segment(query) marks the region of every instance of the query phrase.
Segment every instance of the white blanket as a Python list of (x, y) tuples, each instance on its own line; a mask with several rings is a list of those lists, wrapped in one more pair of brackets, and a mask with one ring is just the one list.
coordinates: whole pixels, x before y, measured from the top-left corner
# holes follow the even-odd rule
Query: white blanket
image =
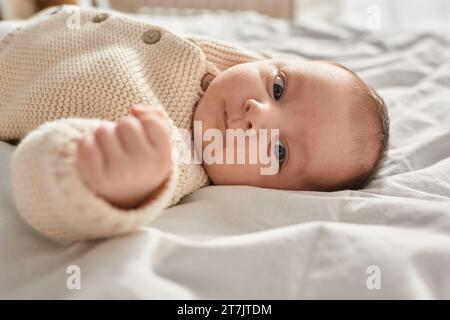
[[(379, 90), (388, 102), (392, 125), (390, 157), (375, 181), (365, 190), (328, 193), (283, 191), (246, 187), (209, 186), (185, 198), (182, 203), (166, 211), (155, 223), (135, 234), (104, 241), (77, 244), (70, 247), (59, 247), (36, 233), (20, 218), (12, 200), (10, 181), (10, 159), (14, 148), (0, 141), (0, 298), (138, 298), (149, 299), (172, 298), (254, 298), (258, 299), (341, 298), (375, 299), (380, 298), (450, 298), (450, 161), (450, 40), (435, 34), (373, 34), (343, 26), (307, 25), (301, 27), (255, 14), (234, 13), (196, 17), (146, 17), (154, 23), (161, 23), (176, 32), (209, 35), (257, 50), (276, 50), (309, 58), (336, 60), (354, 69)], [(67, 269), (72, 264), (81, 268), (81, 290), (67, 289)]]

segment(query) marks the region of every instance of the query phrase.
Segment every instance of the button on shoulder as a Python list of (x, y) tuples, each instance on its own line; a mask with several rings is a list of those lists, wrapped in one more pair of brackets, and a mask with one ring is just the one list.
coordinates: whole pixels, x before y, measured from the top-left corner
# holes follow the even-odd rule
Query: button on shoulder
[(145, 31), (142, 36), (142, 40), (147, 44), (152, 44), (156, 43), (160, 40), (161, 36), (161, 32), (158, 30), (154, 29), (150, 29), (150, 30)]
[(96, 15), (95, 15), (92, 20), (95, 23), (99, 23), (105, 21), (109, 16), (109, 14), (105, 13), (101, 13)]
[(206, 73), (203, 77), (201, 81), (201, 87), (203, 91), (206, 91), (212, 81), (215, 77), (212, 73)]

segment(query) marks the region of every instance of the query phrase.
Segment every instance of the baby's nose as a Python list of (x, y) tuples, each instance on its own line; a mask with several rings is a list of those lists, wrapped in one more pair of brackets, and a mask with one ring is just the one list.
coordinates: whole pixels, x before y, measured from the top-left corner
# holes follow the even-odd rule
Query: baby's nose
[(270, 120), (270, 115), (268, 106), (265, 105), (253, 99), (248, 99), (244, 105), (245, 115), (245, 121), (247, 125), (246, 129), (250, 129), (252, 128), (257, 130), (258, 129), (266, 128), (269, 120)]

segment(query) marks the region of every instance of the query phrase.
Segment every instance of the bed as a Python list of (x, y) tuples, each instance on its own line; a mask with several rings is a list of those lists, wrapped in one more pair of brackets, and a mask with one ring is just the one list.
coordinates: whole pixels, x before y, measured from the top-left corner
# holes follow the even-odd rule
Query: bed
[[(375, 180), (364, 190), (327, 193), (272, 190), (245, 186), (211, 186), (203, 188), (187, 197), (178, 205), (166, 210), (158, 220), (134, 234), (107, 240), (76, 244), (69, 247), (58, 246), (33, 231), (19, 216), (12, 199), (10, 179), (11, 154), (16, 147), (0, 141), (0, 299), (119, 299), (400, 299), (450, 299), (450, 156), (450, 38), (436, 33), (371, 32), (339, 24), (306, 23), (302, 26), (250, 12), (222, 12), (183, 16), (137, 15), (141, 19), (160, 24), (178, 33), (200, 34), (220, 38), (251, 49), (277, 52), (309, 58), (335, 60), (355, 70), (384, 96), (388, 103), (391, 120), (391, 143), (388, 158)], [(74, 265), (80, 272), (80, 288), (68, 286)], [(19, 22), (0, 22), (0, 36)]]

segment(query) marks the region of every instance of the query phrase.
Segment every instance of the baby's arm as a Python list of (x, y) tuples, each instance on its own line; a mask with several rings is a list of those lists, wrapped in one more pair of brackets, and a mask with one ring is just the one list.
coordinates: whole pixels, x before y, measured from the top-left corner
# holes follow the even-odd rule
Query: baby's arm
[[(178, 175), (178, 168), (173, 163), (168, 177), (165, 182), (161, 176), (157, 179), (161, 185), (158, 190), (149, 195), (152, 201), (145, 201), (137, 208), (125, 210), (120, 208), (120, 205), (131, 206), (130, 199), (117, 198), (116, 201), (125, 201), (118, 205), (114, 205), (91, 190), (80, 176), (77, 167), (79, 150), (77, 142), (84, 137), (94, 134), (99, 127), (110, 122), (102, 120), (90, 119), (69, 118), (48, 122), (28, 134), (20, 143), (13, 155), (12, 164), (12, 184), (15, 201), (19, 212), (28, 223), (39, 232), (59, 242), (68, 243), (76, 241), (103, 238), (127, 233), (137, 229), (158, 217), (164, 208), (168, 207), (175, 191)], [(117, 189), (106, 191), (106, 195), (114, 198)], [(133, 199), (135, 204), (141, 199)]]

